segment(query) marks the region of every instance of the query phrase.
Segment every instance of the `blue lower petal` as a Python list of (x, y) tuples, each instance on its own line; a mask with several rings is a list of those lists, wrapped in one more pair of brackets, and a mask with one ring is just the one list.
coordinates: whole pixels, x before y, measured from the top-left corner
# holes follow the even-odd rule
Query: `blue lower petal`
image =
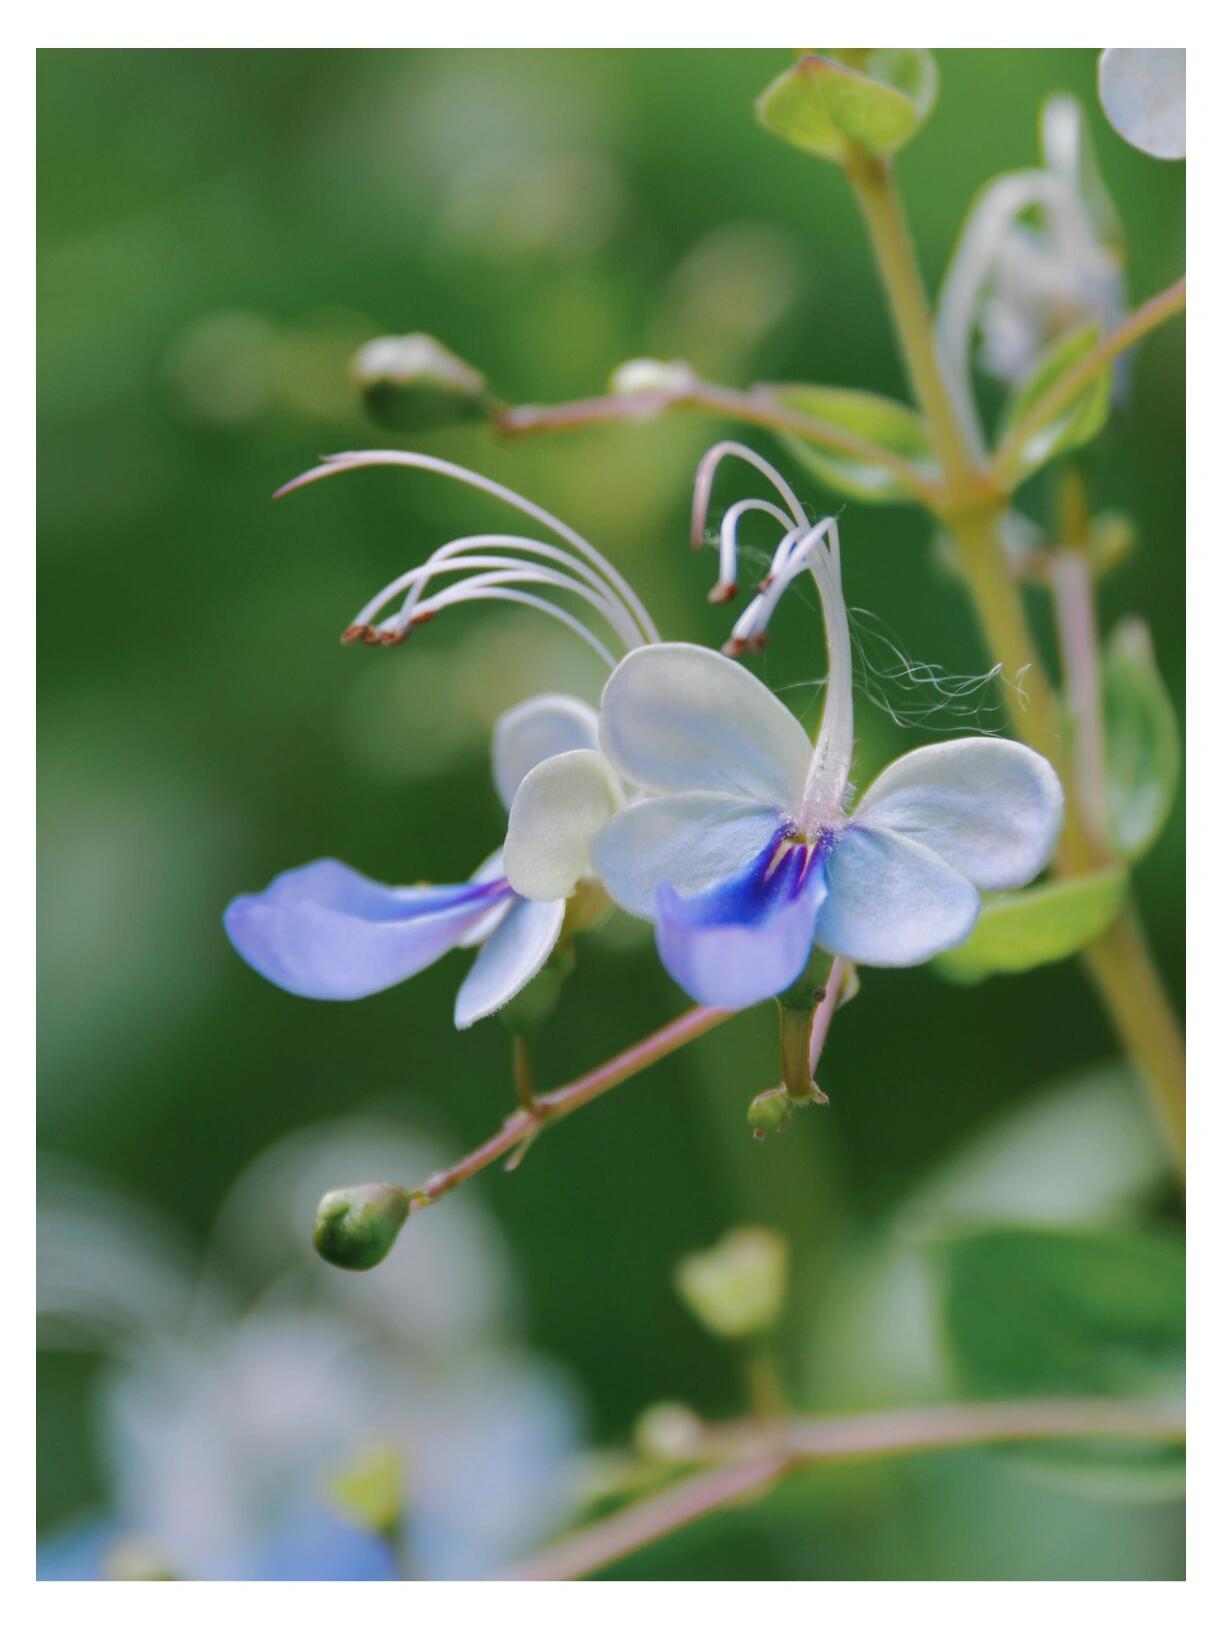
[(656, 899), (656, 936), (659, 955), (669, 974), (697, 1001), (713, 1006), (738, 1009), (781, 993), (801, 974), (811, 951), (816, 916), (827, 892), (820, 850), (791, 844), (778, 854), (784, 839), (780, 833), (750, 865), (726, 881), (692, 896), (681, 896), (667, 884), (658, 889)]
[(381, 991), (412, 976), (458, 944), (483, 915), (500, 907), (512, 892), (503, 878), (450, 886), (394, 888), (378, 884), (336, 860), (324, 859), (280, 875), (262, 894), (238, 896), (225, 912), (225, 928), (236, 950), (255, 971), (292, 994), (321, 999), (351, 1000)]

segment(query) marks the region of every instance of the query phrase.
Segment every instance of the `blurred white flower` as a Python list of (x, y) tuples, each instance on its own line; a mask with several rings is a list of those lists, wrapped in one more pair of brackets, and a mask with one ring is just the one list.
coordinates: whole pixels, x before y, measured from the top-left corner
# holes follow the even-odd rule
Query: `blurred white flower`
[(1057, 94), (1043, 106), (1040, 131), (1044, 167), (1001, 175), (984, 187), (968, 215), (939, 296), (937, 315), (938, 345), (964, 429), (982, 452), (984, 440), (971, 387), (972, 340), (980, 334), (980, 366), (1010, 386), (1027, 377), (1048, 345), (1091, 322), (1110, 329), (1125, 310), (1122, 237), (1118, 218), (1098, 171), (1081, 107), (1072, 97)]
[(112, 1365), (100, 1395), (100, 1432), (110, 1476), (111, 1510), (105, 1517), (54, 1537), (39, 1551), (41, 1577), (116, 1577), (137, 1567), (187, 1579), (469, 1577), (488, 1576), (554, 1530), (570, 1512), (578, 1411), (567, 1379), (514, 1344), (509, 1328), (517, 1296), (505, 1247), (471, 1195), (460, 1195), (412, 1220), (410, 1237), (375, 1275), (345, 1275), (324, 1267), (309, 1252), (310, 1220), (320, 1187), (347, 1171), (362, 1175), (379, 1162), (400, 1174), (425, 1174), (446, 1152), (388, 1122), (347, 1122), (296, 1134), (253, 1163), (223, 1207), (203, 1273), (189, 1271), (160, 1220), (90, 1184), (47, 1184), (40, 1216), (44, 1283), (39, 1294), (52, 1340), (111, 1346)]

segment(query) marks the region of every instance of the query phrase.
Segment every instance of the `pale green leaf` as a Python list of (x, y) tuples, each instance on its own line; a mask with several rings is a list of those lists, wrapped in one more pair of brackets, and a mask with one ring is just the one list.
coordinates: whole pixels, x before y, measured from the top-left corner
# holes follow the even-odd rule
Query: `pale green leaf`
[[(1016, 451), (1023, 477), (1028, 475), (1053, 458), (1084, 445), (1102, 429), (1108, 417), (1111, 391), (1111, 369), (1106, 367), (1094, 375), (1078, 394), (1048, 422), (1032, 432)], [(1096, 325), (1088, 325), (1058, 340), (1046, 350), (1029, 375), (1018, 385), (1006, 404), (999, 428), (998, 441), (1004, 441), (1039, 405), (1065, 374), (1095, 348), (1101, 336)]]
[(1106, 643), (1102, 667), (1106, 739), (1106, 796), (1109, 821), (1116, 846), (1130, 860), (1148, 851), (1164, 826), (1174, 802), (1180, 776), (1180, 745), (1177, 716), (1156, 666), (1151, 638), (1146, 624), (1140, 618), (1130, 618), (1117, 625)]
[(848, 155), (848, 141), (825, 106), (815, 74), (810, 66), (814, 58), (805, 58), (773, 79), (756, 100), (755, 109), (758, 121), (766, 130), (800, 150), (841, 163)]
[(957, 983), (976, 983), (994, 973), (1016, 973), (1063, 959), (1098, 937), (1114, 919), (1124, 899), (1128, 875), (1118, 867), (1076, 877), (1056, 880), (1016, 892), (997, 895), (985, 901), (976, 927), (966, 943), (935, 958), (934, 968)]
[[(920, 465), (932, 477), (937, 473), (925, 420), (912, 408), (888, 398), (858, 390), (802, 384), (782, 384), (767, 387), (769, 394), (788, 408), (815, 417)], [(781, 437), (789, 452), (833, 491), (872, 503), (911, 502), (911, 496), (887, 467), (826, 449), (794, 434)]]
[(812, 71), (825, 107), (834, 123), (847, 137), (879, 156), (894, 152), (908, 142), (919, 128), (921, 120), (915, 103), (906, 95), (880, 80), (823, 57), (806, 59), (814, 65)]
[(853, 53), (852, 65), (833, 53), (809, 53), (772, 81), (756, 101), (756, 114), (764, 128), (797, 148), (835, 162), (845, 162), (854, 143), (878, 156), (890, 155), (911, 140), (932, 107), (937, 95), (937, 71), (929, 52), (914, 50), (875, 50)]

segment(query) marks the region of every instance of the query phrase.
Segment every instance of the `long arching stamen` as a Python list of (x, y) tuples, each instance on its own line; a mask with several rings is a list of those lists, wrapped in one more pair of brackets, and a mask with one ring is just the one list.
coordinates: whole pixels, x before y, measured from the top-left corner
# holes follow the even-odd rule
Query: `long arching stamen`
[(530, 584), (561, 589), (577, 595), (601, 613), (617, 634), (623, 637), (599, 596), (587, 585), (568, 575), (540, 565), (526, 565), (509, 557), (477, 556), (445, 564), (441, 572), (461, 572), (469, 566), (493, 568), (474, 573), (469, 579), (441, 591), (431, 599), (417, 601), (410, 610), (388, 619), (377, 631), (382, 642), (396, 642), (405, 637), (413, 622), (427, 619), (428, 608), (438, 609), (441, 604), (452, 605), (476, 596), (470, 591), (503, 584)]
[(392, 620), (396, 633), (407, 629), (432, 577), (480, 567), (525, 569), (528, 563), (509, 554), (486, 554), (475, 552), (480, 544), (499, 545), (532, 557), (562, 562), (567, 570), (546, 569), (549, 576), (535, 580), (580, 593), (611, 626), (627, 651), (643, 643), (640, 632), (628, 609), (587, 565), (555, 546), (506, 535), (490, 534), (457, 540), (438, 549), (427, 561), (401, 574), (377, 594), (354, 618), (348, 633), (354, 638), (362, 636), (384, 606), (398, 594), (406, 591), (405, 603)]
[(734, 456), (747, 462), (767, 479), (785, 502), (796, 527), (807, 526), (807, 517), (794, 491), (775, 468), (765, 459), (745, 444), (728, 440), (716, 444), (706, 452), (698, 465), (694, 483), (691, 536), (693, 547), (702, 547), (713, 481), (717, 470), (724, 458)]
[(643, 604), (625, 579), (598, 550), (580, 534), (546, 510), (501, 484), (464, 467), (430, 455), (400, 450), (365, 450), (327, 456), (323, 463), (282, 486), (274, 496), (278, 498), (305, 486), (351, 469), (389, 465), (428, 470), (448, 477), (499, 499), (554, 532), (595, 565), (626, 603), (646, 640), (652, 643), (660, 638), (657, 628)]
[(446, 590), (417, 607), (417, 621), (424, 620), (458, 601), (453, 596), (463, 600), (499, 600), (527, 606), (555, 618), (590, 645), (612, 671), (617, 665), (616, 659), (604, 644), (578, 619), (562, 607), (540, 597), (508, 587), (493, 587), (469, 589), (462, 594), (456, 589)]

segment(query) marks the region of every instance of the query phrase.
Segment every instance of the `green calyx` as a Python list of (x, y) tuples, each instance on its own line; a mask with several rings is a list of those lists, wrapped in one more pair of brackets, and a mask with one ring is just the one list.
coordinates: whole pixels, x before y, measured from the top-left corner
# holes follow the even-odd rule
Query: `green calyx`
[(380, 1264), (389, 1252), (410, 1212), (411, 1198), (407, 1191), (393, 1184), (374, 1183), (329, 1191), (320, 1201), (316, 1215), (313, 1238), (317, 1253), (331, 1265), (352, 1271), (366, 1271)]

